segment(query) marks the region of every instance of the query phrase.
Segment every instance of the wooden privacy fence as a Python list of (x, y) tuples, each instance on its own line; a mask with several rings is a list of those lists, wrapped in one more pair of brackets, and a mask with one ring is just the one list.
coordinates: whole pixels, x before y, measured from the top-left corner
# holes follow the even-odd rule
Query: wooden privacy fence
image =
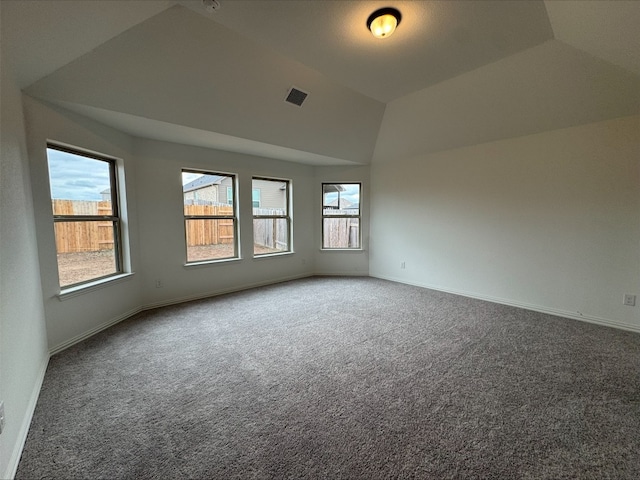
[[(287, 220), (284, 218), (268, 218), (264, 219), (254, 219), (253, 224), (253, 230), (254, 244), (278, 250), (288, 250), (288, 235)], [(283, 210), (281, 209), (253, 208), (253, 215), (283, 215)]]
[[(57, 253), (88, 252), (114, 249), (114, 229), (111, 221), (66, 221), (55, 223)], [(227, 219), (197, 220), (188, 220), (185, 224), (188, 246), (227, 244), (233, 243), (234, 235), (234, 225), (233, 218)], [(324, 218), (324, 246), (328, 248), (346, 248), (358, 246), (359, 232), (359, 220), (355, 218)], [(279, 250), (286, 250), (288, 246), (288, 231), (286, 219), (254, 219), (253, 237), (255, 244)], [(108, 215), (112, 213), (110, 201), (87, 201), (53, 200), (53, 215)], [(184, 214), (188, 216), (233, 215), (233, 207), (228, 205), (184, 205)], [(262, 209), (254, 209), (254, 214), (259, 215), (279, 214), (282, 210)]]
[[(112, 221), (66, 221), (64, 222), (55, 222), (55, 231), (57, 253), (91, 252), (105, 250), (112, 250), (114, 245), (113, 235), (114, 231)], [(186, 221), (187, 246), (224, 244), (233, 243), (234, 233), (233, 218), (227, 219), (195, 220)], [(91, 201), (53, 200), (53, 215), (111, 215), (111, 201)], [(184, 215), (233, 215), (233, 207), (225, 205), (184, 205)]]
[(323, 244), (324, 248), (355, 248), (359, 247), (359, 218), (334, 218), (324, 217), (323, 234), (324, 235)]
[[(225, 244), (233, 243), (234, 235), (234, 223), (232, 218), (226, 219), (196, 220), (188, 220), (185, 226), (186, 230), (187, 246), (195, 246)], [(206, 216), (211, 215), (233, 215), (233, 207), (229, 205), (184, 205), (184, 215)]]
[[(111, 221), (67, 221), (54, 223), (57, 253), (88, 252), (113, 249), (114, 242), (113, 235), (114, 229)], [(54, 215), (112, 215), (111, 201), (88, 201), (52, 200)]]

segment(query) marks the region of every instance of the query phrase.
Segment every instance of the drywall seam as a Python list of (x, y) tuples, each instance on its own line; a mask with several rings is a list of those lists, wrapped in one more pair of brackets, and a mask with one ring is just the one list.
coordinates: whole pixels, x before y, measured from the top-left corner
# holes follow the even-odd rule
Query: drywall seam
[(585, 322), (640, 333), (640, 326), (623, 323), (582, 313), (556, 309), (494, 297), (463, 291), (444, 288), (440, 286), (427, 284), (418, 282), (411, 282), (391, 276), (370, 274), (371, 277), (419, 287), (486, 301), (490, 302), (524, 309)]
[(28, 434), (30, 426), (37, 403), (38, 398), (43, 384), (45, 375), (48, 366), (49, 358), (48, 356), (42, 363), (27, 405), (26, 412), (18, 432), (17, 441), (8, 463), (6, 471), (2, 478), (12, 479), (15, 477)]

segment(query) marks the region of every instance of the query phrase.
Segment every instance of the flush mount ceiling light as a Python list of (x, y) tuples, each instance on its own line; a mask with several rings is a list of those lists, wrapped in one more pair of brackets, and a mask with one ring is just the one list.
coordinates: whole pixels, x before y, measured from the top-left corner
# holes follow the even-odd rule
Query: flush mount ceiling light
[(399, 24), (401, 20), (401, 14), (397, 9), (389, 7), (382, 8), (372, 13), (367, 20), (367, 27), (376, 38), (385, 38), (391, 35)]

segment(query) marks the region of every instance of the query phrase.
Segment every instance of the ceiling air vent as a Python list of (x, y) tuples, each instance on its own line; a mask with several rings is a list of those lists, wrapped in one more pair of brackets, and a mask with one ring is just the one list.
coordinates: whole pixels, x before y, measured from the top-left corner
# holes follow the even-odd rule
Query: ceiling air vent
[(286, 98), (285, 97), (285, 102), (295, 105), (300, 107), (307, 97), (308, 93), (302, 91), (294, 87), (291, 87)]

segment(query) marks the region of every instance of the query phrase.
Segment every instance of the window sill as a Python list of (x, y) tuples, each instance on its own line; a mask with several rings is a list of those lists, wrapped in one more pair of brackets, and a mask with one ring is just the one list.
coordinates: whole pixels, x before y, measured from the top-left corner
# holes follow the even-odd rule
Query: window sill
[(62, 289), (57, 296), (60, 301), (63, 301), (76, 296), (107, 287), (107, 286), (127, 280), (135, 274), (133, 273), (123, 273), (94, 281)]
[(257, 255), (254, 255), (252, 259), (257, 260), (268, 258), (269, 258), (292, 255), (295, 253), (292, 251), (287, 251), (285, 252), (269, 253)]
[(329, 252), (351, 253), (365, 253), (365, 250), (361, 248), (345, 249), (336, 248), (334, 249), (325, 249), (321, 248), (320, 251), (324, 253)]
[(185, 268), (201, 267), (224, 264), (236, 262), (243, 260), (239, 257), (235, 257), (231, 258), (228, 258), (216, 260), (208, 260), (196, 262), (191, 262), (183, 264)]

